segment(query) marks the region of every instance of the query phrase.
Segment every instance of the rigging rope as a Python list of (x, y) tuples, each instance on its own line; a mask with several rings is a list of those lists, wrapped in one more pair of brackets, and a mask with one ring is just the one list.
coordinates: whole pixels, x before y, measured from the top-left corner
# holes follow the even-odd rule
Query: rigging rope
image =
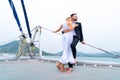
[(16, 37), (11, 39), (1, 42), (0, 41), (0, 45), (2, 45), (11, 41), (16, 40), (14, 39), (19, 39), (19, 37)]
[[(38, 27), (40, 27), (44, 29), (45, 30), (50, 31), (48, 32), (53, 32), (53, 31), (44, 27), (38, 25)], [(61, 35), (63, 34), (57, 33), (55, 34)]]
[(86, 43), (87, 46), (88, 44), (88, 46), (99, 50), (105, 52), (109, 54), (114, 55), (114, 56), (119, 58), (120, 56), (116, 54), (113, 54), (113, 53), (100, 48), (94, 46)]
[[(104, 52), (112, 55), (118, 58), (120, 58), (120, 56), (111, 52), (108, 51), (94, 46), (87, 43), (85, 44), (88, 45), (88, 46), (96, 49)], [(51, 30), (44, 27), (39, 26), (42, 28), (50, 32), (53, 32)], [(56, 33), (56, 34), (61, 35), (60, 33)]]

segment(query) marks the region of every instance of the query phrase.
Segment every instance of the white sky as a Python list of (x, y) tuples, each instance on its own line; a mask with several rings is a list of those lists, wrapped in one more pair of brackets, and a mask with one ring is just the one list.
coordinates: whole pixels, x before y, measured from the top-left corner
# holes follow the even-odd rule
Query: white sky
[[(100, 48), (110, 51), (120, 51), (120, 26), (120, 1), (118, 0), (24, 0), (25, 5), (27, 12), (28, 17), (30, 25), (30, 27), (32, 30), (35, 26), (40, 25), (51, 30), (56, 30), (60, 25), (60, 24), (64, 22), (65, 18), (69, 16), (71, 13), (76, 12), (78, 17), (78, 21), (82, 22), (84, 38), (85, 42), (86, 42)], [(12, 11), (8, 2), (8, 0), (1, 0), (0, 5), (0, 45), (4, 44), (3, 43), (8, 41), (12, 39), (16, 39), (20, 34), (17, 24), (13, 16), (13, 15)], [(61, 36), (43, 30), (42, 33), (42, 49), (47, 51), (50, 52), (57, 52), (62, 50), (62, 45)], [(22, 8), (20, 1), (21, 0), (13, 0), (15, 6), (22, 26), (24, 32), (27, 33), (26, 26), (23, 13)], [(90, 48), (90, 47), (84, 45), (78, 45), (77, 48), (78, 51), (89, 52), (99, 52), (98, 50)]]

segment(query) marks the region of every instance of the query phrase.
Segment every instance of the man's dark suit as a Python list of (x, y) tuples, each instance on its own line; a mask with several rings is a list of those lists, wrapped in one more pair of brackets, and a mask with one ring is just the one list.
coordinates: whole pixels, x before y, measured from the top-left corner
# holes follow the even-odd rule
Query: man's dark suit
[(73, 40), (71, 44), (72, 54), (73, 52), (73, 56), (76, 60), (76, 46), (79, 41), (81, 41), (79, 42), (83, 41), (82, 26), (80, 22), (76, 22), (76, 24), (78, 24), (77, 28), (76, 26), (75, 29), (74, 29), (76, 34), (77, 35), (73, 36)]

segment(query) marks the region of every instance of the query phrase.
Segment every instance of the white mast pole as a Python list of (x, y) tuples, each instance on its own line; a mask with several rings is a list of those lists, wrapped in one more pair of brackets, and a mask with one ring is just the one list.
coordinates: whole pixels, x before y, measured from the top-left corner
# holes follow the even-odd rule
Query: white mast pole
[(39, 49), (39, 53), (41, 60), (43, 58), (42, 53), (42, 48), (41, 47), (42, 43), (41, 42), (41, 26), (39, 26), (36, 28), (40, 31), (37, 32), (40, 32), (38, 35), (38, 39)]

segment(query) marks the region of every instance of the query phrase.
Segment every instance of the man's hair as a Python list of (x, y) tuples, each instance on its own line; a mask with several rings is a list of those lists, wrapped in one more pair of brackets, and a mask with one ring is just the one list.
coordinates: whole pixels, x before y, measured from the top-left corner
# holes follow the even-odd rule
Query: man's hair
[(73, 13), (69, 16), (72, 17), (77, 14), (75, 13)]

